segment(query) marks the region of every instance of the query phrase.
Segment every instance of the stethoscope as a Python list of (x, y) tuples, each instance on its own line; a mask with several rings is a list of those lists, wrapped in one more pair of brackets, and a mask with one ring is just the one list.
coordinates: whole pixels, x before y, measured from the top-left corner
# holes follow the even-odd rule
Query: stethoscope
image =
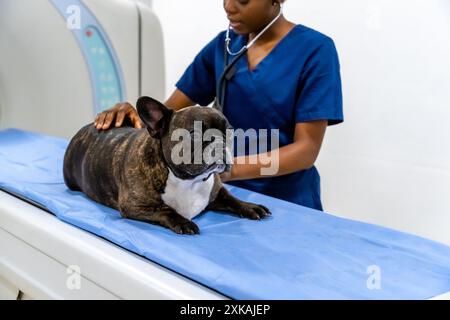
[[(282, 16), (283, 12), (283, 6), (281, 2), (277, 4), (279, 4), (280, 10), (277, 16), (261, 31), (258, 34), (255, 38), (246, 45), (236, 52), (232, 52), (230, 48), (230, 41), (231, 43), (230, 32), (231, 26), (228, 26), (225, 39), (224, 62), (224, 69), (219, 79), (217, 87), (215, 107), (221, 109), (222, 111), (225, 104), (226, 90), (226, 81), (229, 81), (234, 75), (236, 71), (234, 67), (237, 62), (242, 56), (246, 54), (248, 50), (258, 39), (262, 35)], [(228, 55), (234, 56), (234, 58), (228, 65)]]

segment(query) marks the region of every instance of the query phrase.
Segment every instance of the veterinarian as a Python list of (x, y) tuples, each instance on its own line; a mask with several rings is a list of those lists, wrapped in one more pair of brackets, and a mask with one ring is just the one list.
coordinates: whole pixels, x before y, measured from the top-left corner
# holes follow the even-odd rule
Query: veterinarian
[[(322, 210), (319, 174), (314, 164), (320, 150), (327, 126), (343, 122), (342, 97), (339, 60), (333, 40), (319, 32), (302, 25), (297, 25), (287, 20), (282, 13), (283, 0), (224, 0), (223, 5), (232, 30), (228, 32), (222, 32), (201, 50), (176, 84), (176, 89), (164, 104), (176, 110), (196, 104), (207, 106), (224, 90), (218, 86), (225, 67), (238, 55), (242, 55), (235, 63), (225, 87), (225, 102), (221, 109), (234, 129), (279, 129), (279, 169), (277, 174), (268, 177), (261, 175), (261, 168), (268, 166), (259, 161), (250, 165), (249, 154), (235, 155), (232, 171), (221, 175), (222, 181), (257, 192), (316, 209)], [(96, 116), (94, 125), (99, 129), (108, 129), (114, 121), (117, 128), (126, 117), (139, 129), (142, 125), (134, 107), (128, 103), (120, 103)], [(238, 157), (245, 157), (245, 164), (237, 164)]]

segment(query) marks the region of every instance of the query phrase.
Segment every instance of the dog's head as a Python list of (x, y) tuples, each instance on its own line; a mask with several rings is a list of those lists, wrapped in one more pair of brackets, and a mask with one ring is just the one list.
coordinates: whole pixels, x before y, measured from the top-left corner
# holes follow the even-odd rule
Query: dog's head
[(230, 169), (231, 165), (231, 137), (227, 129), (232, 129), (225, 117), (220, 111), (213, 108), (197, 106), (187, 107), (175, 112), (156, 100), (149, 97), (140, 97), (137, 102), (137, 108), (139, 116), (146, 126), (149, 134), (156, 139), (160, 139), (164, 158), (174, 175), (181, 179), (207, 179), (212, 173), (221, 173)]

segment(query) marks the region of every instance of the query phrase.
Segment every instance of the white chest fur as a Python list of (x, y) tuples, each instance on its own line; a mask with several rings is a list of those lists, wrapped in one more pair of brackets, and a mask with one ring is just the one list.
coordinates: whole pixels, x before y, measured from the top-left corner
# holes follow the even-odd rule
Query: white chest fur
[(177, 213), (190, 220), (203, 211), (209, 203), (210, 194), (214, 184), (214, 175), (212, 174), (206, 181), (202, 181), (202, 179), (194, 180), (183, 180), (176, 177), (169, 168), (169, 174), (166, 182), (166, 186), (164, 192), (161, 196), (164, 203), (174, 209)]

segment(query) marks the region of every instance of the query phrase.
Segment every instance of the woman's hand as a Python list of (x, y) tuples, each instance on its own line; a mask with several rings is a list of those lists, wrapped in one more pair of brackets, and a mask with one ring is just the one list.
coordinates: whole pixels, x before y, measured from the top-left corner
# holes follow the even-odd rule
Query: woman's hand
[(114, 120), (115, 122), (115, 127), (120, 127), (123, 123), (126, 117), (131, 123), (134, 127), (139, 129), (143, 127), (143, 126), (136, 110), (130, 103), (126, 102), (122, 103), (118, 103), (113, 107), (102, 112), (97, 115), (94, 122), (94, 126), (99, 130), (104, 130), (108, 129), (111, 125)]

